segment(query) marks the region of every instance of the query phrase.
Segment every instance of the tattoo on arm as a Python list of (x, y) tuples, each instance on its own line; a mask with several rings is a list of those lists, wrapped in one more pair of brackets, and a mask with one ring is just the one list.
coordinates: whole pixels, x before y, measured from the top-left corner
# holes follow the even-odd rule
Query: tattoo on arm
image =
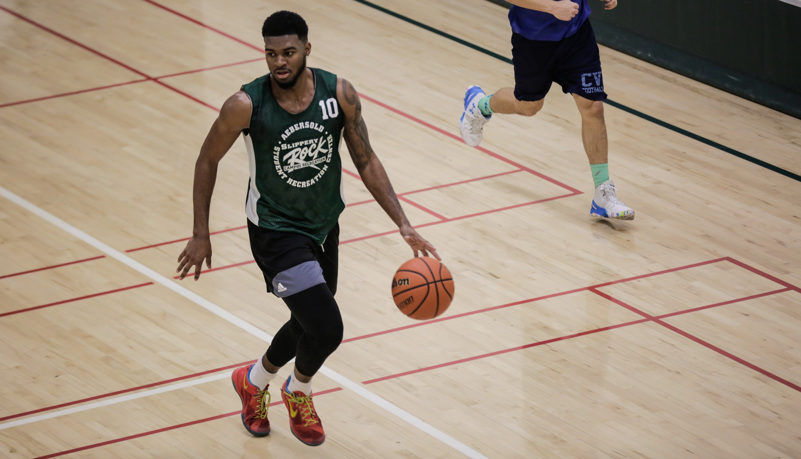
[(344, 135), (350, 155), (363, 180), (366, 187), (379, 204), (399, 228), (409, 224), (382, 164), (375, 155), (369, 140), (367, 127), (362, 115), (360, 99), (354, 87), (346, 80), (342, 80), (341, 88), (344, 103), (348, 106), (344, 131)]
[(343, 94), (347, 103), (356, 106), (357, 116), (359, 116), (361, 112), (361, 107), (359, 98), (357, 93), (352, 85), (347, 80), (343, 80)]
[(360, 100), (357, 93), (351, 84), (345, 80), (343, 86), (343, 93), (346, 103), (354, 107), (353, 117), (347, 121), (346, 130), (346, 141), (353, 160), (357, 168), (361, 169), (362, 166), (366, 165), (372, 152), (372, 148), (370, 144), (366, 124), (363, 119)]

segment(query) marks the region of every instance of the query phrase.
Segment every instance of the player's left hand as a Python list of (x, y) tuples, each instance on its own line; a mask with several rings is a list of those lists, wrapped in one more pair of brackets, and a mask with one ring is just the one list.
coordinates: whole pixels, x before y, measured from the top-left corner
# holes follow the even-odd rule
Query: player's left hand
[(609, 10), (614, 9), (617, 5), (617, 0), (602, 0), (605, 4), (604, 8), (605, 10)]
[(438, 260), (442, 260), (441, 259), (433, 245), (419, 235), (415, 229), (411, 227), (401, 228), (400, 232), (403, 238), (412, 249), (415, 257), (418, 257), (420, 252), (424, 256), (432, 256)]

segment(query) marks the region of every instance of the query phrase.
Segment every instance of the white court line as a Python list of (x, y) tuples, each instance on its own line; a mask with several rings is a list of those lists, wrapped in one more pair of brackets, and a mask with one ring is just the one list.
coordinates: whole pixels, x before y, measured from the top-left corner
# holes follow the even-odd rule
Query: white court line
[(219, 374), (173, 384), (145, 391), (112, 398), (83, 405), (53, 411), (48, 413), (7, 422), (0, 424), (0, 430), (7, 429), (40, 421), (59, 417), (80, 412), (87, 411), (137, 399), (144, 398), (154, 395), (194, 386), (231, 377), (229, 372), (225, 373)]
[[(0, 186), (0, 195), (20, 206), (80, 240), (86, 243), (160, 284), (186, 298), (221, 318), (268, 343), (272, 340), (272, 336), (231, 313), (164, 276), (105, 244), (35, 205)], [(319, 371), (339, 384), (433, 437), (469, 457), (486, 459), (486, 457), (459, 441), (368, 390), (362, 385), (348, 379), (324, 365)], [(31, 417), (26, 419), (32, 422), (74, 412), (78, 407), (63, 410)], [(86, 405), (91, 407), (108, 405), (138, 395), (151, 394), (155, 391), (148, 391), (141, 394), (130, 395)], [(172, 390), (183, 386), (179, 384), (164, 390)], [(10, 423), (0, 425), (4, 428)]]

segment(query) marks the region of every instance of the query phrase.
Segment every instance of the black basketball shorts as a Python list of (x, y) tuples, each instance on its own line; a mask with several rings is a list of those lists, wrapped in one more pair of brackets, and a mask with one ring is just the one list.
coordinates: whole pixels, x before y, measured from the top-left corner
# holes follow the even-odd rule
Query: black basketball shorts
[(323, 282), (327, 284), (332, 294), (336, 292), (338, 269), (339, 224), (335, 226), (322, 245), (317, 243), (311, 237), (298, 233), (270, 230), (259, 227), (248, 220), (248, 230), (252, 254), (264, 277), (268, 291), (279, 297), (288, 296)]
[(607, 96), (604, 90), (599, 51), (593, 30), (588, 19), (575, 34), (560, 41), (542, 41), (530, 40), (514, 32), (512, 38), (512, 49), (515, 80), (515, 97), (522, 101), (535, 101), (543, 99), (550, 89), (552, 82), (558, 83), (565, 93), (576, 94), (590, 100), (605, 100)]

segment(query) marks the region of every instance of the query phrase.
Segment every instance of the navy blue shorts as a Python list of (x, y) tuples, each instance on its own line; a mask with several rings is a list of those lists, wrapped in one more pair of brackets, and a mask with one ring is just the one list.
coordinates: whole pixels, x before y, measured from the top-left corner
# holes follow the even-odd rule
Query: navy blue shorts
[(248, 230), (252, 254), (264, 277), (267, 287), (267, 291), (275, 294), (280, 297), (280, 293), (274, 291), (273, 281), (279, 274), (304, 263), (316, 261), (322, 269), (322, 275), (332, 294), (336, 293), (338, 274), (338, 260), (339, 224), (330, 232), (321, 246), (308, 236), (297, 233), (268, 230), (255, 225), (248, 220)]
[(590, 100), (604, 100), (608, 97), (604, 90), (599, 51), (593, 30), (588, 19), (575, 34), (560, 41), (540, 41), (530, 40), (514, 32), (512, 38), (512, 49), (515, 80), (515, 97), (522, 101), (537, 101), (543, 99), (550, 89), (552, 82), (558, 83), (562, 88), (564, 93), (576, 94)]

